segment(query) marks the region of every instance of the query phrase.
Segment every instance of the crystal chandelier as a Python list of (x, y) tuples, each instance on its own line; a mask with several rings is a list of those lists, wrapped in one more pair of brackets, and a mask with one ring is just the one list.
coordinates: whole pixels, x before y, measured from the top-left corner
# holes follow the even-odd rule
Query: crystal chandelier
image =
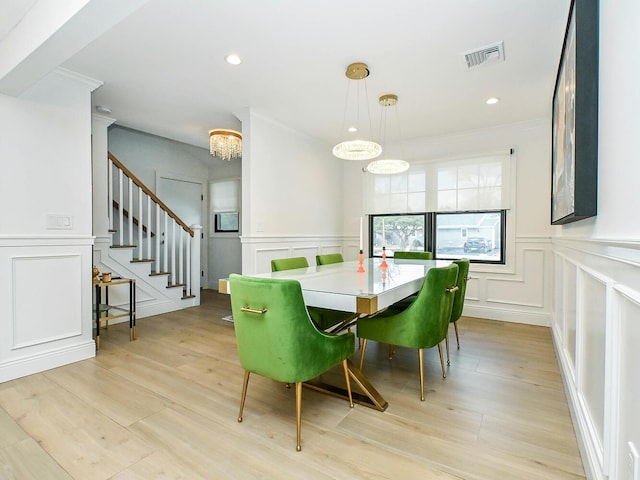
[[(396, 158), (386, 158), (374, 160), (366, 166), (366, 171), (375, 174), (397, 174), (406, 171), (410, 166), (407, 161)], [(398, 96), (394, 94), (387, 94), (379, 97), (379, 103), (383, 108), (380, 125), (380, 137), (385, 145), (385, 150), (388, 150), (388, 144), (386, 143), (387, 129), (387, 113), (390, 107), (395, 107), (396, 119), (396, 123), (398, 134), (398, 138), (401, 150), (401, 140), (399, 116), (397, 110)]]
[(212, 156), (216, 156), (224, 160), (230, 161), (231, 159), (240, 158), (242, 155), (242, 137), (241, 133), (233, 130), (223, 129), (217, 129), (209, 131), (210, 141), (210, 153)]
[[(369, 160), (378, 157), (383, 150), (379, 144), (369, 140), (357, 139), (344, 141), (338, 144), (333, 148), (333, 155), (344, 160)], [(364, 80), (370, 73), (367, 65), (363, 63), (353, 63), (346, 68), (345, 76), (350, 80)], [(370, 130), (371, 132), (371, 121), (368, 104), (368, 99), (365, 79), (364, 86), (364, 90)], [(356, 119), (359, 123), (360, 116), (359, 107), (359, 87), (356, 102)], [(343, 128), (346, 120), (349, 103), (349, 90), (347, 90), (347, 98), (345, 108), (345, 114), (343, 122)], [(349, 131), (358, 132), (359, 125), (349, 127)]]

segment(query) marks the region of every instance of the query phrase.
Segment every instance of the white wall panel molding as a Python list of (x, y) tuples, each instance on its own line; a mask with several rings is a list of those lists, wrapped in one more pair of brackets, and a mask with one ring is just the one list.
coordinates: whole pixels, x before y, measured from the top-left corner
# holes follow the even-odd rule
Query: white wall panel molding
[(86, 236), (68, 237), (5, 237), (0, 241), (0, 297), (8, 300), (0, 303), (0, 362), (0, 381), (16, 378), (57, 366), (95, 356), (95, 345), (93, 337), (91, 273), (93, 237)]
[(357, 247), (358, 237), (338, 235), (267, 235), (263, 236), (255, 235), (249, 236), (243, 235), (240, 237), (243, 244), (258, 244), (279, 243), (288, 242), (286, 243), (307, 242), (311, 242), (315, 243), (320, 242), (338, 242), (342, 244), (346, 241), (352, 241)]
[(552, 333), (566, 391), (588, 479), (628, 479), (628, 441), (640, 446), (640, 417), (637, 413), (637, 407), (640, 403), (640, 387), (637, 380), (637, 367), (640, 363), (640, 291), (640, 242), (623, 240), (563, 238), (553, 238), (554, 280), (554, 313)]
[(292, 236), (282, 235), (284, 236), (242, 237), (243, 255), (251, 255), (254, 272), (242, 272), (248, 274), (269, 272), (271, 270), (270, 263), (272, 259), (279, 258), (305, 256), (311, 266), (315, 266), (315, 256), (324, 253), (342, 253), (346, 260), (355, 260), (357, 256), (357, 237), (354, 243), (349, 236), (302, 236), (296, 235)]
[(611, 260), (615, 260), (635, 266), (640, 266), (640, 241), (632, 240), (592, 239), (584, 239), (560, 237), (554, 237), (552, 241), (555, 247), (591, 255)]
[(94, 244), (94, 236), (52, 236), (40, 235), (16, 236), (0, 235), (0, 248), (42, 246), (63, 246), (67, 245), (71, 246), (92, 245)]
[(518, 254), (521, 266), (518, 270), (518, 274), (511, 278), (486, 277), (487, 289), (486, 303), (493, 303), (512, 304), (522, 306), (541, 308), (545, 308), (545, 290), (544, 285), (545, 275), (545, 249), (537, 248), (520, 248)]
[[(82, 306), (81, 297), (76, 293), (82, 290), (82, 257), (78, 254), (64, 254), (48, 255), (35, 255), (11, 256), (11, 271), (10, 284), (12, 303), (11, 313), (12, 325), (12, 341), (11, 350), (15, 350), (74, 337), (82, 334)], [(43, 288), (33, 289), (34, 279), (40, 279)], [(55, 314), (57, 321), (49, 321)]]
[(629, 472), (628, 443), (632, 442), (637, 449), (640, 444), (640, 417), (637, 413), (637, 408), (640, 403), (640, 386), (637, 381), (637, 369), (640, 364), (640, 351), (638, 347), (640, 340), (640, 291), (626, 286), (617, 285), (612, 288), (612, 307), (608, 346), (609, 350), (607, 383), (604, 388), (608, 393), (608, 420), (606, 460), (610, 478), (625, 478)]
[(607, 355), (606, 343), (607, 339), (607, 324), (611, 323), (608, 318), (610, 298), (609, 288), (612, 283), (611, 279), (586, 266), (580, 266), (578, 270), (577, 285), (577, 317), (576, 380), (576, 386), (582, 415), (586, 424), (588, 434), (591, 439), (597, 462), (604, 473), (605, 471), (605, 386)]

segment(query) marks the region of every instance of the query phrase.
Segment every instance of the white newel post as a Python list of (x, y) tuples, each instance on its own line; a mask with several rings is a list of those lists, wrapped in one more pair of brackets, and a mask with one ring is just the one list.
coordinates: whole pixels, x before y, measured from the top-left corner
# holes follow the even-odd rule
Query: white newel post
[(190, 251), (191, 258), (190, 259), (191, 287), (191, 294), (195, 296), (194, 305), (200, 305), (201, 267), (201, 249), (202, 225), (192, 225), (189, 227), (193, 230), (194, 234), (190, 239), (191, 246)]

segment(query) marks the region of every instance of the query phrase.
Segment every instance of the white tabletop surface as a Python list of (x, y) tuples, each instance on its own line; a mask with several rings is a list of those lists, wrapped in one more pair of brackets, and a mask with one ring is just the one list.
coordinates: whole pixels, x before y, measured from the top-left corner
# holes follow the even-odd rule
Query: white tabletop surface
[(357, 298), (376, 298), (379, 311), (419, 290), (427, 273), (430, 268), (447, 266), (452, 262), (441, 260), (401, 260), (387, 259), (388, 268), (382, 269), (380, 258), (368, 258), (363, 261), (364, 272), (358, 272), (358, 261), (350, 261), (326, 265), (253, 275), (258, 277), (295, 279), (300, 282), (306, 305), (350, 312), (367, 313), (371, 312), (358, 312)]

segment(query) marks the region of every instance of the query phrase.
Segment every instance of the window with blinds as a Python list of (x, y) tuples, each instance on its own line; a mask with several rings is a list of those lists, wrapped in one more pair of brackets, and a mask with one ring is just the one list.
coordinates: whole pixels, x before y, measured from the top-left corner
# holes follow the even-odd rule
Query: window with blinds
[(237, 179), (214, 182), (210, 183), (210, 211), (212, 216), (211, 229), (211, 233), (232, 232), (239, 232), (239, 216), (240, 194), (240, 181)]
[(367, 175), (365, 183), (365, 213), (374, 214), (493, 210), (509, 210), (511, 194), (510, 187), (511, 151), (500, 153), (453, 160), (447, 160), (425, 163), (413, 162), (410, 169), (403, 174), (391, 175)]
[(413, 163), (406, 173), (395, 175), (367, 175), (364, 198), (365, 211), (370, 217), (370, 255), (379, 256), (385, 246), (388, 255), (396, 251), (430, 251), (435, 258), (445, 259), (470, 258), (472, 262), (487, 263), (504, 263), (506, 243), (506, 214), (510, 206), (512, 180), (511, 175), (512, 152), (508, 151), (459, 159), (420, 163)]

